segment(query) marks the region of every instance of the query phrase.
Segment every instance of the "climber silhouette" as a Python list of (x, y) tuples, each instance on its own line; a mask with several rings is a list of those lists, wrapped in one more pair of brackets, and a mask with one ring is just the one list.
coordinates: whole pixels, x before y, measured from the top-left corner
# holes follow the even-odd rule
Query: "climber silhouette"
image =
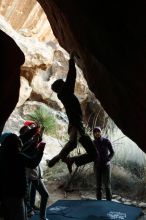
[(62, 103), (63, 104), (67, 114), (69, 122), (68, 129), (69, 140), (65, 145), (59, 154), (54, 157), (50, 160), (46, 160), (48, 166), (51, 167), (55, 165), (60, 159), (64, 162), (66, 163), (70, 173), (72, 172), (72, 163), (69, 158), (68, 156), (71, 151), (76, 148), (78, 140), (82, 145), (85, 149), (90, 158), (94, 159), (95, 157), (97, 160), (97, 153), (95, 148), (90, 137), (86, 134), (85, 133), (85, 129), (83, 125), (83, 119), (81, 107), (78, 99), (75, 95), (74, 93), (76, 77), (75, 58), (75, 57), (79, 57), (73, 52), (70, 53), (69, 65), (69, 69), (67, 75), (66, 81), (59, 79), (54, 82), (51, 87), (53, 91), (57, 93), (58, 98)]

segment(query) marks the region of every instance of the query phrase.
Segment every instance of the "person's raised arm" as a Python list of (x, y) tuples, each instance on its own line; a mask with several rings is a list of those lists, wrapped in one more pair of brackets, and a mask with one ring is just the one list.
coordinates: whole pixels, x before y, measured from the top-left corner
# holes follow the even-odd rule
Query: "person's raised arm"
[(66, 85), (73, 94), (74, 92), (76, 77), (76, 69), (75, 65), (74, 56), (75, 55), (74, 52), (71, 52), (70, 54), (69, 65), (69, 69), (67, 75), (67, 77), (65, 83)]

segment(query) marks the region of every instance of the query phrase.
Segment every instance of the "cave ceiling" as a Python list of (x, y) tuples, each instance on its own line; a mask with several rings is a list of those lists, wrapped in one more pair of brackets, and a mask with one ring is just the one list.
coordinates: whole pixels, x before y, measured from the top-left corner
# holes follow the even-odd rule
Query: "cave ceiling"
[[(137, 2), (126, 1), (84, 1), (80, 0), (76, 1), (70, 0), (38, 0), (38, 3), (32, 1), (10, 1), (8, 12), (3, 0), (0, 6), (2, 15), (7, 14), (7, 18), (11, 19), (11, 24), (17, 29), (27, 26), (34, 26), (34, 22), (36, 22), (37, 29), (36, 33), (40, 36), (40, 39), (44, 39), (48, 34), (44, 26), (40, 19), (44, 17), (42, 9), (44, 10), (52, 28), (54, 34), (62, 47), (69, 52), (73, 50), (77, 52), (78, 56), (76, 63), (82, 68), (89, 87), (101, 103), (108, 114), (122, 131), (126, 135), (134, 141), (142, 150), (146, 152), (146, 140), (145, 136), (146, 118), (146, 100), (145, 102), (146, 93), (145, 85), (146, 79), (146, 31), (145, 27), (146, 19), (146, 2), (141, 0)], [(39, 13), (40, 20), (33, 20), (35, 12)], [(40, 34), (39, 29), (42, 25), (45, 34)], [(12, 9), (18, 4), (19, 8), (12, 13)], [(36, 11), (39, 3), (43, 8)], [(20, 13), (24, 12), (20, 21)], [(23, 8), (25, 2), (25, 10)]]

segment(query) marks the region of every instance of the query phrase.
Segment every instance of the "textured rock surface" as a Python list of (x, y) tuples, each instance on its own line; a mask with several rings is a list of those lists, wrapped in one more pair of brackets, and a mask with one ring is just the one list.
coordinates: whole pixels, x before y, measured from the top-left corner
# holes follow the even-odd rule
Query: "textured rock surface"
[[(55, 93), (52, 93), (51, 86), (52, 82), (58, 78), (62, 78), (65, 80), (68, 69), (68, 61), (69, 57), (67, 52), (61, 48), (55, 40), (53, 41), (54, 45), (47, 43), (51, 41), (50, 40), (46, 42), (41, 42), (33, 37), (24, 36), (19, 32), (15, 31), (12, 27), (6, 20), (4, 17), (0, 16), (0, 28), (10, 35), (16, 42), (21, 48), (25, 55), (25, 62), (21, 68), (21, 88), (19, 94), (19, 101), (17, 107), (21, 106), (28, 99), (40, 101), (60, 110), (63, 109), (63, 105), (61, 103), (58, 99)], [(85, 80), (83, 77), (82, 72), (78, 67), (77, 69), (76, 92), (81, 102), (85, 101), (87, 97), (89, 89)]]
[(145, 36), (146, 32), (144, 27), (146, 20), (146, 4), (142, 0), (137, 3), (128, 1), (126, 4), (122, 1), (115, 2), (101, 1), (95, 1), (90, 4), (86, 1), (69, 1), (65, 0), (61, 1), (57, 0), (50, 0), (46, 1), (42, 0), (38, 0), (44, 9), (50, 22), (54, 33), (62, 47), (64, 47), (67, 51), (76, 50), (79, 56), (78, 62), (84, 71), (84, 74), (90, 88), (95, 94), (100, 101), (103, 107), (124, 133), (132, 139), (146, 152), (146, 141), (145, 137), (146, 117), (146, 104), (145, 100), (146, 94), (145, 84), (146, 80), (145, 70), (146, 72)]
[(21, 66), (24, 62), (24, 55), (13, 39), (0, 30), (0, 66), (1, 70), (0, 91), (0, 132), (1, 132), (4, 125), (9, 116), (15, 107), (17, 103), (19, 97), (20, 79), (20, 68)]
[(2, 0), (0, 3), (0, 14), (6, 18), (6, 21), (8, 21), (16, 31), (21, 33), (22, 35), (30, 37), (32, 36), (35, 37), (40, 40), (45, 40), (46, 42), (49, 38), (49, 41), (53, 41), (56, 39), (55, 38), (50, 27), (50, 25), (43, 10), (39, 4), (36, 0), (27, 0), (23, 1), (17, 0)]
[[(128, 136), (138, 144), (140, 148), (146, 152), (146, 141), (145, 137), (146, 117), (146, 104), (145, 100), (146, 94), (145, 84), (146, 80), (146, 75), (145, 48), (146, 50), (145, 38), (146, 6), (144, 1), (132, 2), (128, 1), (126, 4), (122, 1), (115, 2), (97, 1), (91, 3), (84, 1), (50, 0), (38, 0), (46, 13), (54, 33), (62, 47), (68, 51), (76, 50), (79, 56), (77, 63), (84, 71), (85, 77), (90, 88), (99, 100), (106, 111), (127, 136)], [(44, 31), (45, 22), (41, 22), (41, 18), (44, 16), (35, 1), (2, 1), (0, 7), (1, 14), (5, 16), (16, 29), (27, 35), (27, 27), (32, 26), (32, 32), (37, 33), (40, 39), (45, 38), (45, 32), (41, 35), (43, 29)], [(34, 15), (39, 15), (38, 18)], [(6, 84), (7, 79), (4, 80)], [(35, 31), (33, 27), (36, 27)]]
[(29, 84), (28, 80), (21, 76), (20, 79), (20, 83), (21, 85), (19, 93), (19, 99), (16, 107), (19, 107), (24, 104), (27, 99), (29, 98), (32, 91), (32, 89), (29, 85)]

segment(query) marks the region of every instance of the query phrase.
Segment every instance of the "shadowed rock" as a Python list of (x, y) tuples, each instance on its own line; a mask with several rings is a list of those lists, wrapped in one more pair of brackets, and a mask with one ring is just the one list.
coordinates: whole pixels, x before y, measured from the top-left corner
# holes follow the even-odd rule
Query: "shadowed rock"
[(6, 121), (15, 107), (17, 103), (19, 97), (20, 79), (20, 68), (21, 66), (24, 62), (24, 56), (22, 52), (15, 42), (15, 41), (2, 31), (0, 29), (0, 70), (1, 74), (0, 87), (0, 132), (1, 132), (3, 128)]
[(146, 34), (145, 26), (146, 18), (146, 5), (144, 1), (135, 2), (127, 1), (128, 2), (120, 1), (113, 2), (109, 1), (96, 1), (92, 2), (79, 0), (77, 1), (69, 0), (58, 1), (60, 0), (50, 0), (46, 1), (42, 0), (38, 0), (45, 12), (48, 18), (54, 33), (60, 44), (69, 52), (74, 49), (78, 54), (77, 64), (83, 69), (85, 77), (90, 88), (99, 100), (106, 111), (124, 133), (137, 143), (142, 150), (146, 152), (146, 141), (145, 137), (146, 117), (146, 100), (145, 102), (146, 92), (145, 86), (146, 80), (146, 42), (145, 38)]

